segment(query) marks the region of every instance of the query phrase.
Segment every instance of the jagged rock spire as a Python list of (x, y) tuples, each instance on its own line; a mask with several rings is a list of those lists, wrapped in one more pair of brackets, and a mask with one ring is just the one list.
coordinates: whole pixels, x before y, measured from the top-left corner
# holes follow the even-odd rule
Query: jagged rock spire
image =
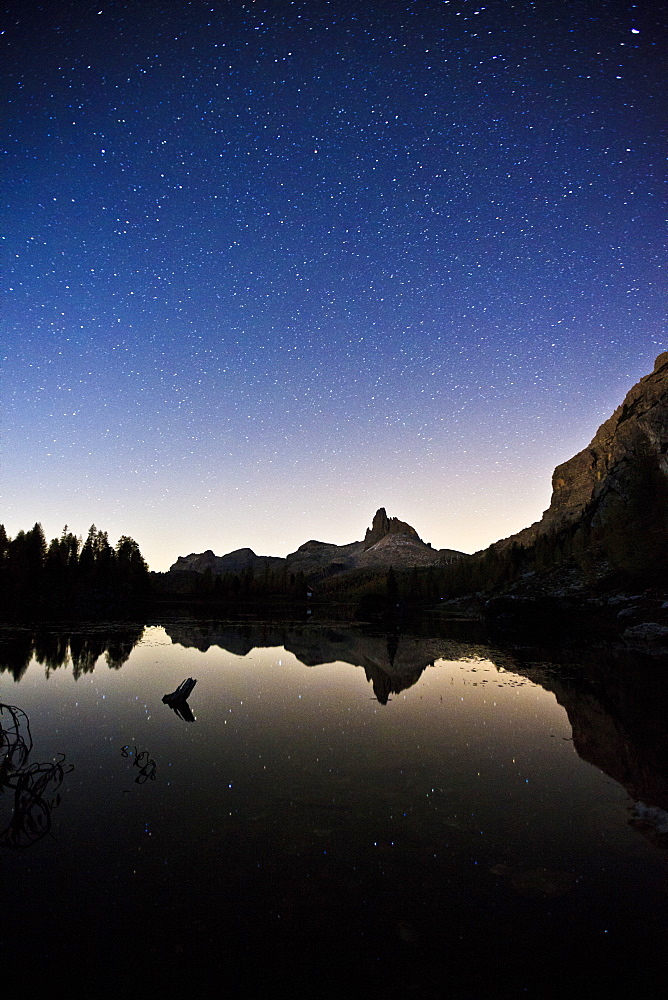
[(408, 524), (394, 517), (388, 518), (385, 508), (379, 508), (374, 516), (371, 528), (367, 529), (364, 540), (364, 547), (366, 550), (389, 534), (404, 534), (419, 539), (418, 535), (414, 528)]

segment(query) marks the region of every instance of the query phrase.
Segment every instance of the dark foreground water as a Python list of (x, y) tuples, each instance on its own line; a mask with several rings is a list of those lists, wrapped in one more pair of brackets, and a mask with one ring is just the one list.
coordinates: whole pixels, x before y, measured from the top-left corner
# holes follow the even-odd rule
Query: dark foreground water
[[(540, 651), (505, 651), (443, 637), (368, 635), (358, 629), (181, 621), (159, 626), (88, 626), (0, 631), (0, 725), (3, 731), (0, 758), (0, 979), (8, 996), (60, 988), (69, 995), (118, 996), (160, 990), (166, 995), (389, 996), (455, 998), (569, 996), (588, 988), (598, 996), (634, 996), (665, 976), (668, 941), (668, 680), (665, 659), (626, 651), (590, 651), (559, 658)], [(179, 715), (161, 701), (188, 676), (198, 682)]]

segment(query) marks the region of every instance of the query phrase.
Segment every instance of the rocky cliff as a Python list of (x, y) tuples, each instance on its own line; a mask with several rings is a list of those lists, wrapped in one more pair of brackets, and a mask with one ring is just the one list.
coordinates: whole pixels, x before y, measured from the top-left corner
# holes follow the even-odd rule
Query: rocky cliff
[(547, 536), (570, 536), (572, 552), (594, 577), (617, 573), (635, 575), (668, 559), (668, 356), (667, 352), (658, 356), (653, 372), (640, 380), (628, 393), (623, 402), (601, 426), (588, 446), (553, 471), (551, 503), (541, 520), (496, 545), (503, 548), (515, 542), (524, 547), (538, 543)]

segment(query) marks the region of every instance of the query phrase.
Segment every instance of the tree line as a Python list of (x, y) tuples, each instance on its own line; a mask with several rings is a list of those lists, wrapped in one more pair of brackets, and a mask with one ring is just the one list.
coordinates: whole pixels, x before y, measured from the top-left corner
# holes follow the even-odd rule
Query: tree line
[(136, 598), (147, 594), (149, 577), (148, 567), (135, 540), (124, 534), (113, 548), (106, 533), (92, 524), (85, 540), (73, 533), (65, 526), (60, 536), (47, 543), (41, 523), (36, 523), (30, 530), (19, 532), (13, 539), (8, 536), (4, 526), (0, 524), (0, 596), (4, 608), (8, 609), (42, 604), (73, 605), (111, 599)]
[(641, 589), (668, 585), (668, 486), (653, 468), (637, 462), (622, 494), (611, 489), (591, 503), (576, 521), (539, 534), (528, 545), (513, 541), (499, 541), (480, 553), (453, 558), (447, 564), (396, 570), (360, 569), (320, 577), (290, 572), (286, 566), (220, 574), (183, 571), (150, 574), (136, 542), (124, 534), (113, 548), (106, 533), (92, 524), (85, 541), (66, 528), (47, 545), (41, 523), (11, 539), (0, 524), (0, 603), (9, 610), (41, 604), (86, 607), (112, 600), (151, 598), (158, 601), (191, 599), (205, 603), (263, 603), (274, 600), (297, 602), (339, 602), (396, 609), (397, 605), (416, 605), (465, 596), (501, 593), (516, 587), (553, 590), (583, 587), (592, 590), (631, 587)]

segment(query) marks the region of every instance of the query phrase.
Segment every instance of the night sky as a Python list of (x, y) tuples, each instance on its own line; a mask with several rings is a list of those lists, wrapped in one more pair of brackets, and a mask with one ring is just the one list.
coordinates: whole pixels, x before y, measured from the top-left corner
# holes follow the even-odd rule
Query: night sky
[(90, 524), (136, 538), (152, 569), (166, 569), (179, 555), (211, 548), (219, 554), (247, 545), (260, 554), (284, 555), (309, 538), (342, 543), (361, 538), (377, 506), (410, 523), (433, 546), (475, 550), (536, 520), (548, 504), (553, 466), (580, 450), (667, 344), (664, 332), (659, 183), (665, 37), (644, 6), (618, 2), (472, 2), (468, 0), (396, 2), (100, 2), (4, 5), (3, 253), (1, 515), (10, 535), (40, 519), (49, 539), (65, 526), (85, 535)]

